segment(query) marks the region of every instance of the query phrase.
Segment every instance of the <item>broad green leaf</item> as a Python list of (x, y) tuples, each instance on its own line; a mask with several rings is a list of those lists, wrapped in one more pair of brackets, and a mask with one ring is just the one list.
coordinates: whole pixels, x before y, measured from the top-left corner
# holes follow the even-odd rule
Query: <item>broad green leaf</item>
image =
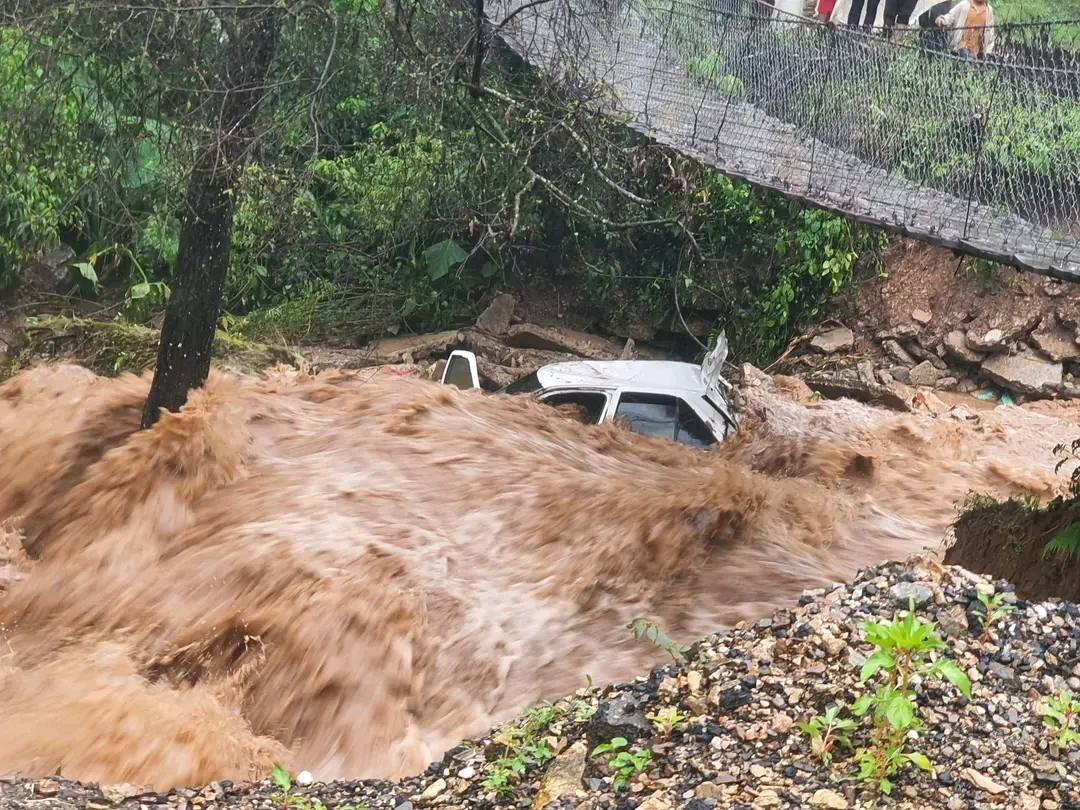
[(145, 298), (150, 292), (150, 284), (147, 282), (141, 282), (131, 286), (128, 291), (128, 297), (132, 300), (139, 300)]
[(890, 780), (886, 778), (882, 778), (879, 783), (879, 790), (886, 795), (890, 795), (893, 789), (893, 785)]
[(894, 729), (901, 730), (909, 728), (915, 718), (915, 708), (908, 696), (900, 692), (892, 693), (885, 706), (885, 717)]
[(437, 280), (444, 277), (453, 269), (461, 265), (469, 256), (457, 242), (451, 239), (447, 239), (433, 245), (426, 249), (422, 254), (426, 264), (428, 275), (431, 280)]
[(135, 153), (134, 160), (127, 173), (127, 183), (134, 188), (138, 188), (147, 185), (153, 180), (161, 162), (161, 155), (155, 143), (149, 139), (144, 139), (138, 143)]
[(934, 664), (933, 670), (945, 678), (951, 683), (963, 694), (969, 699), (971, 699), (971, 686), (969, 678), (959, 666), (953, 661), (949, 659), (941, 659)]
[(866, 714), (873, 704), (874, 699), (873, 695), (863, 695), (855, 701), (851, 710), (853, 715), (860, 717)]
[(99, 281), (96, 271), (90, 262), (80, 262), (73, 264), (74, 268), (83, 279), (89, 282), (96, 287)]
[(883, 651), (877, 651), (867, 659), (860, 672), (860, 681), (864, 683), (880, 670), (884, 668), (891, 668), (895, 666), (895, 660), (893, 656), (887, 652)]

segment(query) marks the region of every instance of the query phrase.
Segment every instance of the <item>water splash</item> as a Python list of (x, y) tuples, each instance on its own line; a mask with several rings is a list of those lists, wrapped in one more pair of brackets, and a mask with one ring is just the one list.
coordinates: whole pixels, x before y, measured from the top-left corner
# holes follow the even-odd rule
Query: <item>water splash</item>
[(181, 414), (167, 415), (151, 431), (137, 432), (147, 380), (129, 376), (107, 381), (72, 366), (34, 369), (0, 385), (0, 552), (0, 772), (172, 785), (266, 774), (275, 758), (325, 777), (390, 777), (420, 770), (445, 749), (538, 699), (558, 696), (585, 684), (631, 677), (663, 655), (631, 639), (624, 626), (635, 616), (653, 616), (674, 638), (685, 641), (790, 601), (800, 590), (848, 577), (857, 567), (937, 546), (966, 491), (1026, 491), (1047, 495), (1056, 490), (1051, 447), (1076, 435), (1080, 410), (1072, 406), (1000, 409), (975, 418), (896, 415), (850, 402), (800, 403), (778, 393), (753, 391), (743, 435), (709, 455), (608, 427), (585, 427), (525, 398), (494, 397), (389, 375), (331, 372), (313, 378), (282, 370), (262, 379), (215, 376)]

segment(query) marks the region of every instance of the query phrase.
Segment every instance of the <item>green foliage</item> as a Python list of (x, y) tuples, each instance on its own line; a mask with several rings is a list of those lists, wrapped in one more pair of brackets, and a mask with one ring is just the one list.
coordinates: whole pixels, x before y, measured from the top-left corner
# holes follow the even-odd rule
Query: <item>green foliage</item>
[[(41, 84), (47, 76), (40, 45), (14, 27), (0, 27), (0, 108), (9, 113), (0, 118), (0, 290), (15, 282), (22, 261), (36, 253), (57, 243), (62, 229), (77, 226), (82, 220), (81, 212), (71, 204), (94, 173), (94, 161), (91, 149), (80, 135), (79, 122), (84, 110), (93, 108), (92, 89), (83, 89), (72, 82), (63, 93), (41, 93)], [(47, 121), (47, 130), (30, 132), (20, 124), (24, 121)], [(94, 67), (92, 62), (81, 67), (78, 72), (83, 77)], [(23, 110), (23, 115), (14, 115), (15, 110)]]
[(654, 621), (642, 618), (636, 618), (627, 627), (637, 639), (645, 639), (670, 655), (675, 663), (681, 665), (686, 663), (686, 654), (690, 649), (672, 641), (666, 634)]
[(1044, 546), (1043, 557), (1047, 558), (1055, 556), (1071, 560), (1080, 559), (1080, 523), (1072, 523), (1054, 535)]
[(468, 254), (453, 239), (447, 239), (432, 245), (423, 252), (423, 258), (426, 264), (428, 275), (431, 280), (436, 281), (447, 275), (450, 271), (459, 267), (467, 260)]
[(923, 770), (932, 771), (932, 765), (924, 754), (906, 750), (907, 738), (923, 728), (918, 715), (913, 680), (917, 675), (923, 681), (940, 678), (949, 682), (970, 699), (971, 691), (969, 678), (956, 663), (947, 658), (933, 658), (931, 654), (946, 647), (935, 631), (935, 624), (917, 619), (913, 602), (904, 618), (894, 617), (890, 622), (869, 622), (861, 625), (867, 641), (877, 647), (861, 668), (860, 679), (865, 684), (876, 677), (880, 684), (874, 691), (858, 698), (850, 709), (856, 717), (871, 716), (874, 728), (871, 744), (856, 751), (859, 780), (873, 782), (885, 795), (892, 791), (892, 777), (908, 763)]
[(627, 740), (622, 737), (615, 737), (610, 742), (598, 744), (589, 755), (594, 758), (608, 755), (605, 761), (606, 766), (613, 772), (613, 786), (616, 791), (624, 789), (635, 775), (646, 770), (653, 756), (648, 749), (630, 748)]
[[(260, 138), (236, 187), (231, 260), (224, 293), (225, 331), (262, 340), (363, 340), (395, 329), (419, 331), (454, 327), (474, 318), (478, 303), (511, 272), (529, 282), (537, 278), (612, 315), (609, 327), (635, 321), (681, 331), (677, 310), (722, 322), (737, 339), (733, 350), (757, 361), (775, 353), (851, 279), (859, 258), (874, 248), (869, 233), (728, 178), (651, 145), (609, 118), (583, 119), (579, 109), (535, 77), (491, 64), (486, 86), (501, 96), (475, 98), (446, 84), (434, 89), (389, 39), (375, 0), (333, 0), (334, 25), (312, 25), (308, 11), (298, 12), (282, 30), (275, 72), (291, 79), (276, 83), (261, 108)], [(200, 31), (190, 54), (157, 41), (157, 52), (118, 21), (108, 21), (108, 46), (83, 55), (87, 40), (75, 36), (81, 20), (55, 29), (56, 43), (9, 28), (0, 32), (0, 105), (14, 113), (0, 123), (0, 287), (11, 282), (23, 261), (64, 240), (82, 257), (110, 244), (109, 267), (84, 260), (72, 280), (83, 296), (124, 292), (124, 317), (143, 324), (162, 311), (172, 286), (192, 154), (202, 136), (198, 85), (189, 58), (201, 68), (217, 62), (213, 31)], [(741, 97), (747, 90), (718, 54), (703, 54), (695, 70), (726, 93)], [(311, 94), (335, 35), (334, 62), (319, 93)], [(535, 171), (567, 192), (561, 200), (528, 172)], [(586, 152), (567, 133), (595, 129)], [(611, 182), (650, 201), (645, 207), (614, 190)], [(623, 229), (606, 223), (644, 219), (655, 224)], [(449, 31), (458, 21), (450, 14), (430, 18)]]
[(1054, 741), (1059, 748), (1066, 750), (1074, 746), (1080, 746), (1080, 697), (1069, 691), (1065, 691), (1060, 694), (1049, 697), (1040, 705), (1040, 711)]
[(806, 723), (800, 723), (799, 728), (809, 737), (813, 753), (821, 758), (825, 766), (830, 764), (834, 750), (838, 745), (846, 749), (851, 749), (850, 733), (857, 728), (857, 723), (849, 718), (840, 717), (840, 706), (829, 706), (824, 713), (816, 716)]
[(761, 353), (771, 354), (782, 350), (798, 322), (817, 317), (828, 301), (852, 281), (859, 253), (866, 245), (865, 236), (846, 221), (818, 210), (805, 210), (800, 213), (801, 226), (794, 236), (794, 245), (783, 245), (784, 252), (791, 251), (789, 259), (775, 284), (761, 302), (755, 337)]
[(555, 756), (550, 744), (541, 737), (553, 722), (560, 717), (560, 712), (552, 704), (542, 704), (526, 710), (519, 718), (502, 729), (495, 739), (503, 746), (503, 753), (492, 763), (488, 764), (488, 774), (482, 784), (487, 788), (503, 795), (511, 793), (515, 784), (532, 768), (541, 765)]
[(1004, 602), (1004, 594), (998, 593), (991, 595), (979, 590), (977, 597), (984, 610), (983, 631), (980, 641), (984, 643), (991, 640), (991, 628), (1015, 610), (1015, 606)]
[(668, 737), (688, 720), (688, 716), (683, 714), (676, 707), (664, 707), (656, 712), (646, 715), (647, 719), (652, 723), (657, 732), (664, 737)]
[(850, 286), (861, 258), (873, 256), (873, 250), (884, 245), (883, 237), (826, 212), (803, 207), (770, 197), (720, 175), (708, 173), (703, 180), (707, 203), (704, 234), (717, 251), (730, 252), (752, 266), (756, 261), (763, 264), (758, 279), (748, 287), (752, 295), (745, 302), (745, 322), (737, 329), (728, 330), (741, 345), (735, 347), (760, 362), (778, 355), (802, 326), (821, 316), (831, 300)]
[(997, 290), (1002, 287), (1002, 266), (998, 263), (976, 258), (971, 258), (964, 261), (963, 265), (967, 273), (978, 282), (984, 291), (988, 292)]

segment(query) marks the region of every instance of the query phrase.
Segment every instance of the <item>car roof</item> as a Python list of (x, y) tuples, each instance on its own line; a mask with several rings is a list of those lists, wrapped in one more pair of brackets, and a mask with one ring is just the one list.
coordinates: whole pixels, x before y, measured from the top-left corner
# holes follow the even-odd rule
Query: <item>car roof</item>
[(673, 361), (623, 360), (619, 361), (567, 361), (544, 366), (537, 371), (537, 379), (543, 388), (558, 387), (586, 387), (615, 388), (634, 385), (643, 389), (671, 390), (694, 393), (702, 396), (704, 392), (700, 368), (695, 364)]

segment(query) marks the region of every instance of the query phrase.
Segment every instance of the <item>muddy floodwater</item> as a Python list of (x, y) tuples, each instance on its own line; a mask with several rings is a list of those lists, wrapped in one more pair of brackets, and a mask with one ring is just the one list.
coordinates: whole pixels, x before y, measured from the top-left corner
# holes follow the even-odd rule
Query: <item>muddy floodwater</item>
[(729, 444), (707, 454), (609, 427), (586, 427), (526, 399), (468, 393), (388, 374), (302, 376), (282, 371), (260, 379), (215, 376), (181, 414), (166, 416), (152, 431), (137, 431), (148, 382), (138, 378), (101, 379), (77, 367), (32, 369), (0, 387), (0, 772), (169, 785), (265, 775), (274, 759), (322, 777), (391, 777), (419, 771), (449, 747), (540, 699), (639, 674), (663, 654), (632, 638), (624, 626), (636, 616), (651, 617), (682, 642), (791, 602), (802, 589), (847, 578), (860, 566), (938, 546), (967, 492), (1052, 494), (1058, 488), (1052, 447), (1079, 434), (1077, 406), (1049, 405), (937, 416), (901, 415), (847, 401), (803, 403), (760, 389), (750, 392), (745, 431)]

